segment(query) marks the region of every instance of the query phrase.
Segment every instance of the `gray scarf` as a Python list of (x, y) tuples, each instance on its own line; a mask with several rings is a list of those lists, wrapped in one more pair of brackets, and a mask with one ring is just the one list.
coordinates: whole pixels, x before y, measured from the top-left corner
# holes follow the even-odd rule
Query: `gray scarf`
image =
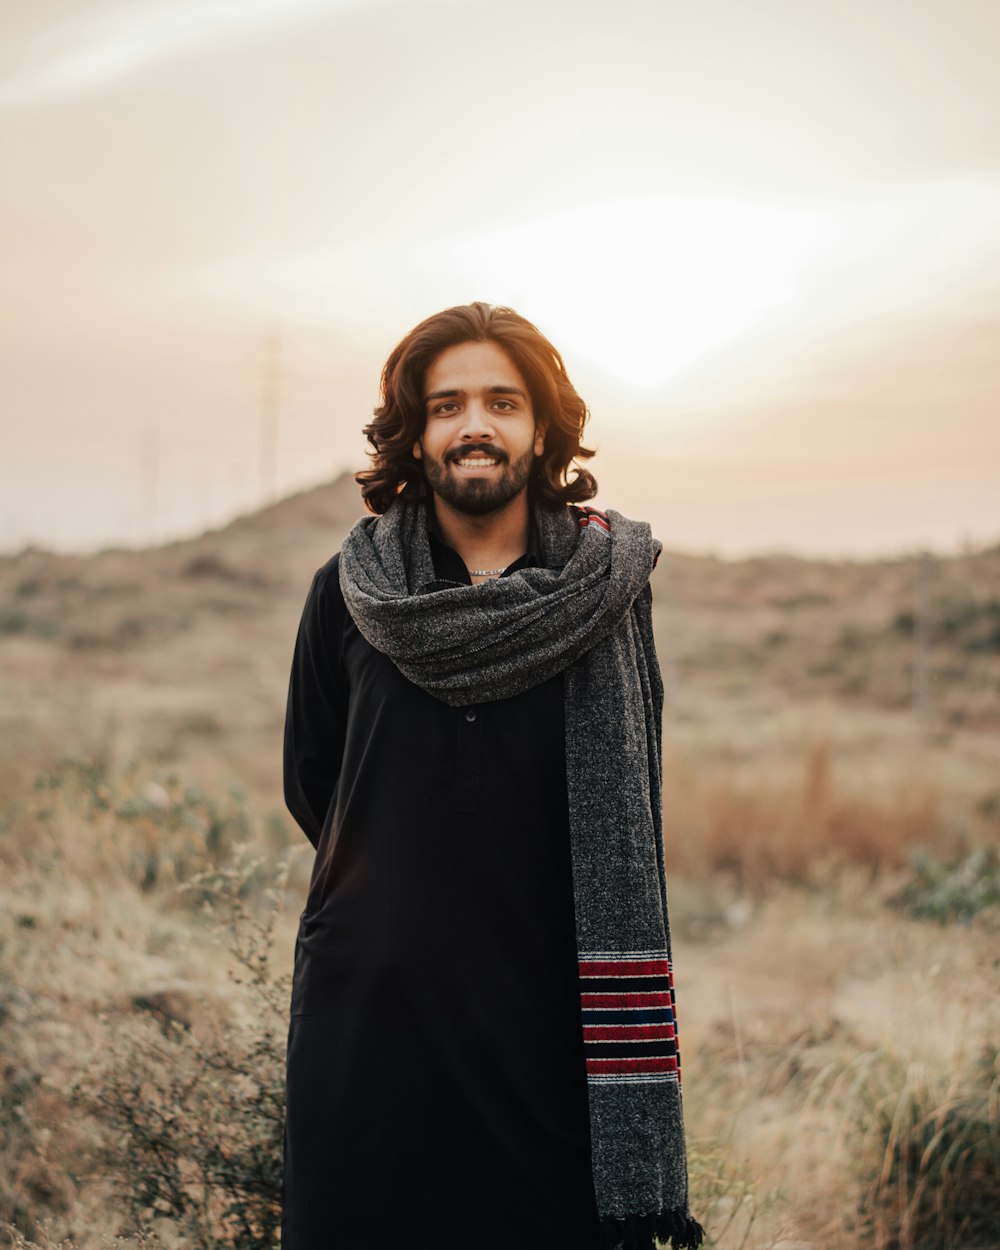
[(341, 549), (340, 576), (346, 604), (362, 636), (414, 683), (451, 706), (502, 700), (564, 672), (567, 780), (583, 1027), (590, 1115), (593, 1174), (604, 1247), (654, 1250), (654, 1238), (679, 1248), (699, 1246), (704, 1232), (690, 1216), (661, 826), (661, 721), (663, 690), (653, 640), (648, 580), (661, 547), (646, 524), (587, 508), (537, 509), (534, 518), (544, 567), (533, 567), (475, 586), (435, 582), (424, 504), (398, 501), (381, 518), (365, 517), (355, 525)]

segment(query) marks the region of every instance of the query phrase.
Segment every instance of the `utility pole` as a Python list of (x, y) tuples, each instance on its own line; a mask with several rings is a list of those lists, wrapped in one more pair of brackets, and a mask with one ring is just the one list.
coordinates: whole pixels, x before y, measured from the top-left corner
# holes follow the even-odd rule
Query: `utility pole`
[(918, 555), (916, 569), (912, 700), (918, 739), (925, 743), (929, 737), (930, 719), (930, 658), (930, 598), (929, 589), (932, 567), (932, 559), (929, 552), (923, 551)]
[(273, 503), (277, 495), (277, 461), (280, 423), (283, 357), (283, 344), (280, 328), (274, 328), (265, 337), (262, 350), (261, 366), (260, 417), (260, 437), (258, 479), (258, 492), (261, 505)]

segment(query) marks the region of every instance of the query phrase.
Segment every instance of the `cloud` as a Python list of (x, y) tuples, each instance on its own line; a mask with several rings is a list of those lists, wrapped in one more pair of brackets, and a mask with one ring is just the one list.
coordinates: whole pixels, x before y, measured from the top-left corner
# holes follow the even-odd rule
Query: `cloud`
[[(384, 0), (172, 0), (168, 3), (122, 5), (73, 16), (35, 33), (17, 52), (17, 65), (10, 73), (0, 74), (0, 110), (17, 111), (61, 102), (112, 86), (150, 64), (173, 55), (216, 45), (234, 38), (247, 37), (276, 26), (335, 16), (355, 8), (381, 6)], [(394, 0), (398, 3), (415, 3), (419, 0)]]

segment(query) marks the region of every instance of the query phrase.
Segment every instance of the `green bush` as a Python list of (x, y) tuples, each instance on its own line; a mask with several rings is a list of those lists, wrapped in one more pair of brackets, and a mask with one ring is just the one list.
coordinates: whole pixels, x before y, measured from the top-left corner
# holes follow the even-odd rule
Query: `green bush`
[(936, 860), (925, 850), (914, 851), (910, 858), (911, 877), (895, 897), (895, 902), (916, 918), (935, 920), (942, 924), (953, 922), (968, 922), (976, 914), (1000, 903), (1000, 858), (993, 847), (982, 847), (957, 862), (945, 863)]
[(58, 636), (60, 628), (57, 620), (26, 611), (19, 607), (0, 607), (0, 634), (33, 636), (45, 640), (50, 640)]
[(1000, 645), (1000, 599), (994, 598), (977, 600), (968, 593), (964, 596), (944, 599), (937, 602), (933, 615), (935, 630), (967, 652), (995, 652)]

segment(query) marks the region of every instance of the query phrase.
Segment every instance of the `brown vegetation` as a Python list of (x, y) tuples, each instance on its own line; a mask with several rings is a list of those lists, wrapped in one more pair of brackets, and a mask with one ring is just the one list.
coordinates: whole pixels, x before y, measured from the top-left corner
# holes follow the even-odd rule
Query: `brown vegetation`
[[(915, 559), (836, 563), (773, 556), (730, 562), (666, 552), (656, 573), (656, 624), (666, 687), (665, 822), (696, 1206), (723, 1248), (942, 1250), (998, 1245), (997, 1082), (997, 862), (981, 849), (999, 843), (1000, 547), (934, 561), (929, 588), (928, 704), (919, 718), (913, 707)], [(310, 857), (279, 803), (280, 735), (291, 641), (309, 578), (360, 510), (353, 485), (341, 481), (194, 540), (147, 552), (110, 551), (89, 559), (27, 552), (0, 562), (0, 1217), (40, 1244), (102, 1245), (119, 1232), (136, 1244), (263, 1247), (273, 1243), (286, 972)]]

